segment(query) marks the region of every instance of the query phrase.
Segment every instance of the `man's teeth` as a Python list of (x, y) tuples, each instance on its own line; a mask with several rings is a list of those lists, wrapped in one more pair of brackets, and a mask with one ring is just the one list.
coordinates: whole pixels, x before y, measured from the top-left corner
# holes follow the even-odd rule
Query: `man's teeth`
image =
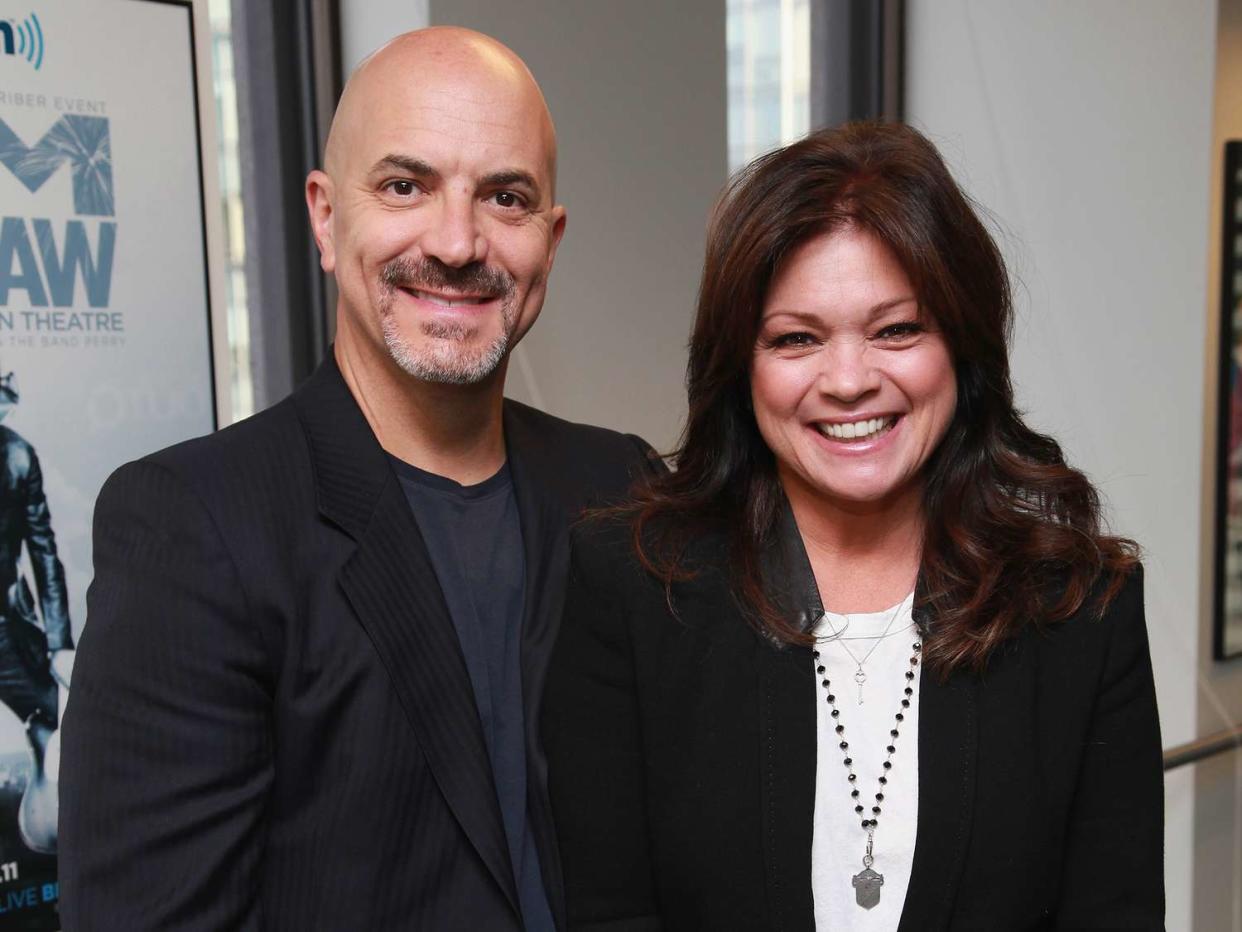
[(414, 296), (421, 299), (440, 306), (452, 308), (453, 307), (478, 305), (489, 299), (482, 297), (472, 297), (453, 300), (439, 295), (427, 292), (414, 290), (412, 292)]
[(893, 425), (896, 421), (896, 417), (885, 417), (840, 424), (832, 424), (820, 423), (816, 425), (820, 432), (826, 436), (836, 439), (869, 439)]

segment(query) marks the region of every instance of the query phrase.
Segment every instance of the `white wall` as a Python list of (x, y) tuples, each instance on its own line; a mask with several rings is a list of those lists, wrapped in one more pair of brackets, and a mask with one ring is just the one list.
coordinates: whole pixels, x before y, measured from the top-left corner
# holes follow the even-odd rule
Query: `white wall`
[(363, 58), (395, 35), (429, 25), (429, 0), (340, 0), (340, 34), (342, 67), (346, 78)]
[[(1210, 605), (1200, 569), (1209, 558), (1202, 521), (1205, 421), (1204, 374), (1208, 285), (1209, 180), (1216, 3), (1212, 0), (1055, 0), (1041, 4), (1014, 0), (908, 0), (907, 117), (938, 142), (965, 187), (997, 217), (1005, 252), (1020, 280), (1014, 362), (1019, 401), (1033, 423), (1062, 439), (1071, 461), (1086, 471), (1107, 496), (1116, 530), (1136, 538), (1146, 550), (1148, 617), (1166, 747), (1198, 734), (1200, 632)], [(1194, 768), (1176, 772), (1168, 778), (1166, 851), (1169, 929), (1192, 929), (1192, 900), (1229, 898), (1230, 883), (1194, 886)]]
[(576, 3), (571, 0), (525, 0), (518, 6), (498, 0), (429, 0), (426, 16), (395, 0), (342, 0), (341, 11), (347, 68), (395, 32), (427, 23), (465, 25), (497, 37), (524, 58), (542, 86), (559, 132), (558, 198), (568, 207), (568, 223), (540, 320), (515, 353), (509, 372), (507, 394), (564, 417), (638, 433), (664, 451), (673, 446), (684, 417), (684, 368), (708, 211), (727, 174), (724, 0), (628, 0), (624, 3)]

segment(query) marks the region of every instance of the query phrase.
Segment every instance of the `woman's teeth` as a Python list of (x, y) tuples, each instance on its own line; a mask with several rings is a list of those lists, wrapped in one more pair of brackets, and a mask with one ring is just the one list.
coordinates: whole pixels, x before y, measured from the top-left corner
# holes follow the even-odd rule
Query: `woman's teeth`
[(896, 423), (897, 417), (884, 417), (846, 423), (830, 424), (821, 422), (815, 425), (824, 436), (834, 439), (843, 440), (863, 440), (872, 439), (892, 427)]

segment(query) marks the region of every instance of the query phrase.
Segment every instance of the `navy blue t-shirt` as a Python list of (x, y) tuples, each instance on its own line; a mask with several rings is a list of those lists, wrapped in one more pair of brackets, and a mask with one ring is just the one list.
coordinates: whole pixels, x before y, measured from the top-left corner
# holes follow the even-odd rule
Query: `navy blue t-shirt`
[(423, 538), (458, 635), (474, 691), (492, 767), (519, 894), (524, 924), (528, 932), (555, 932), (540, 870), (538, 855), (527, 821), (527, 779), (525, 729), (520, 662), (520, 648), (525, 591), (525, 562), (519, 515), (508, 464), (490, 478), (470, 487), (391, 458)]

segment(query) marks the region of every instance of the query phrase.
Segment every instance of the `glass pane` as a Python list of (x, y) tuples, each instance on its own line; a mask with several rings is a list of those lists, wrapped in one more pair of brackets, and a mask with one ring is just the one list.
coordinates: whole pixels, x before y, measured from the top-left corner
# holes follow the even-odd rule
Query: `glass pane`
[(810, 117), (810, 0), (726, 0), (729, 171), (733, 172), (772, 148), (794, 141), (809, 132)]
[(254, 408), (250, 353), (250, 331), (244, 266), (246, 255), (239, 163), (237, 98), (234, 77), (231, 34), (231, 0), (209, 0), (208, 8), (212, 35), (213, 82), (219, 143), (218, 153), (220, 204), (225, 234), (225, 273), (227, 309), (227, 333), (230, 352), (230, 372), (218, 375), (231, 380), (232, 411), (220, 411), (221, 426), (241, 419), (253, 413)]

